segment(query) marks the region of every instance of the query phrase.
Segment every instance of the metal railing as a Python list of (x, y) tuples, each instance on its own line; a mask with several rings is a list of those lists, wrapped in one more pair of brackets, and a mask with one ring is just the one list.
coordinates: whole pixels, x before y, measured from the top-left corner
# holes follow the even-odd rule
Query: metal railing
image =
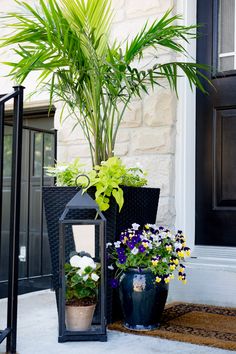
[(1, 95), (0, 100), (0, 231), (1, 233), (2, 217), (2, 208), (3, 172), (4, 139), (5, 103), (13, 99), (14, 108), (13, 117), (13, 131), (12, 154), (12, 165), (11, 188), (10, 222), (9, 247), (9, 262), (8, 285), (7, 314), (7, 326), (4, 330), (0, 330), (0, 343), (7, 338), (6, 351), (10, 353), (16, 353), (17, 323), (17, 306), (18, 284), (18, 266), (19, 244), (20, 205), (21, 175), (22, 139), (23, 109), (23, 86), (15, 86), (13, 92), (5, 95)]

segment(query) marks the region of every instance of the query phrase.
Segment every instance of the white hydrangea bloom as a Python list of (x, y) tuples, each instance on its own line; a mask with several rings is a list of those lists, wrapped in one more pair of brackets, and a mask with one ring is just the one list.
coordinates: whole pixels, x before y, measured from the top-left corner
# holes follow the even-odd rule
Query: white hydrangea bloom
[(70, 265), (73, 267), (81, 267), (79, 266), (81, 257), (77, 255), (75, 255), (71, 257), (70, 260)]
[(89, 257), (85, 256), (82, 257), (81, 256), (78, 262), (78, 267), (82, 269), (83, 270), (87, 267), (91, 267), (92, 269), (96, 269), (96, 265), (93, 259)]

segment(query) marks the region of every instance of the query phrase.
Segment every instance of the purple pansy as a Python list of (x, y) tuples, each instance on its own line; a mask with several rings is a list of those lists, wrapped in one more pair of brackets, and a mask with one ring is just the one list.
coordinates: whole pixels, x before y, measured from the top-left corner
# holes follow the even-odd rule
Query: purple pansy
[(110, 286), (113, 288), (117, 288), (119, 284), (119, 283), (118, 279), (114, 279), (116, 278), (110, 280)]
[(126, 261), (127, 257), (124, 255), (119, 255), (118, 257), (118, 261), (120, 264), (124, 264)]
[(141, 244), (139, 247), (139, 251), (142, 253), (145, 252), (146, 248)]

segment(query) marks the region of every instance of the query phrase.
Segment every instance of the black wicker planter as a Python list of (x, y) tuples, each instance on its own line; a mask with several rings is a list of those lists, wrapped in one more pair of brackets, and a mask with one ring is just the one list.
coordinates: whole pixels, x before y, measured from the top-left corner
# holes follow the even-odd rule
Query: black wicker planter
[[(159, 198), (160, 188), (123, 187), (124, 197), (125, 202), (120, 213), (119, 213), (117, 205), (113, 199), (110, 204), (110, 207), (104, 214), (107, 220), (107, 242), (112, 242), (119, 237), (120, 232), (135, 222), (141, 225), (148, 223), (155, 223)], [(53, 281), (54, 288), (56, 292), (57, 301), (58, 299), (59, 277), (58, 273), (59, 257), (59, 225), (58, 220), (64, 210), (66, 205), (75, 194), (77, 190), (75, 187), (43, 187), (43, 196), (48, 233), (52, 267)], [(114, 303), (112, 314), (112, 290), (108, 285), (107, 290), (107, 321), (109, 323), (118, 318), (120, 313), (119, 306), (116, 295), (113, 299)], [(69, 253), (74, 247), (73, 240), (71, 238), (66, 246), (66, 253), (69, 257)], [(94, 196), (93, 191), (90, 196)]]

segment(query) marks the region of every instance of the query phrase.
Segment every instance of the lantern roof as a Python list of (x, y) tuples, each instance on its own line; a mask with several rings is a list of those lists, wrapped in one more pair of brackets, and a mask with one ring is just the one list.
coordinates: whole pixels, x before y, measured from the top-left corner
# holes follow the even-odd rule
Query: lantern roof
[(78, 208), (85, 209), (94, 209), (98, 210), (99, 209), (97, 204), (96, 201), (91, 198), (87, 193), (82, 193), (82, 191), (80, 189), (73, 198), (67, 203), (66, 208), (69, 209), (74, 209)]

